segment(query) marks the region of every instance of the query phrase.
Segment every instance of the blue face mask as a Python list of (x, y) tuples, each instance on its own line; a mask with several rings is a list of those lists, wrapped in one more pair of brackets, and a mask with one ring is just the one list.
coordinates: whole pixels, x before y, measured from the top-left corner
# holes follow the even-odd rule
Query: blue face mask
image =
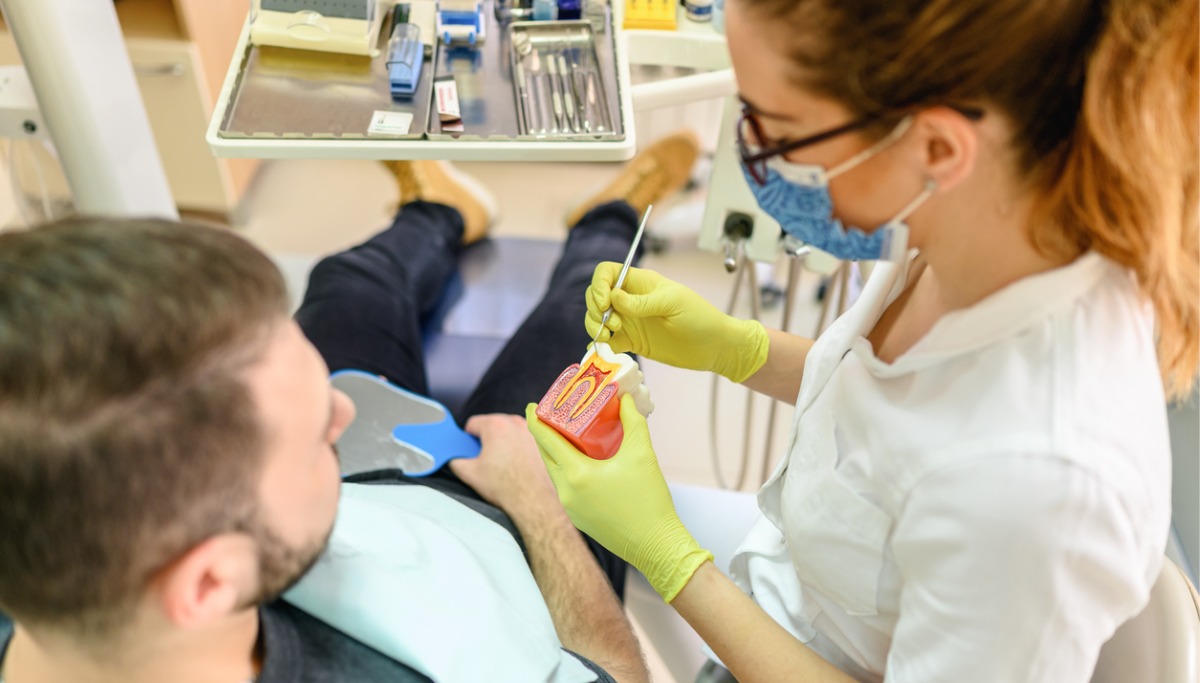
[(869, 233), (856, 227), (845, 228), (833, 215), (833, 206), (828, 185), (831, 179), (862, 163), (899, 138), (911, 124), (911, 118), (906, 118), (887, 136), (876, 144), (830, 170), (816, 165), (801, 165), (788, 162), (781, 157), (774, 157), (767, 162), (767, 180), (760, 186), (743, 167), (750, 188), (760, 208), (777, 221), (785, 232), (804, 243), (844, 260), (900, 260), (907, 253), (908, 227), (903, 221), (937, 189), (932, 180), (928, 182), (924, 191), (892, 219)]

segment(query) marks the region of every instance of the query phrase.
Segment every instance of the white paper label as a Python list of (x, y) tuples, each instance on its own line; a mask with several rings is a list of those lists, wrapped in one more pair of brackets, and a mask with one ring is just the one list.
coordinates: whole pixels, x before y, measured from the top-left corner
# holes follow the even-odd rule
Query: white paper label
[(368, 135), (405, 135), (409, 134), (414, 115), (407, 112), (400, 112), (377, 110), (374, 113), (368, 129)]

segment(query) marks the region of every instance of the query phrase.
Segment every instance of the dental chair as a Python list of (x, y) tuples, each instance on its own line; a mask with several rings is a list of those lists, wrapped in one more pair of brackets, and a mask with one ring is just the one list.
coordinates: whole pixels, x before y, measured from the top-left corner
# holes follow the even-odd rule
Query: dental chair
[[(563, 242), (558, 240), (504, 237), (483, 240), (463, 250), (458, 259), (458, 269), (452, 276), (440, 301), (421, 323), (430, 396), (456, 415), (486, 370), (518, 327), (538, 303), (563, 247)], [(276, 253), (271, 256), (288, 284), (291, 310), (295, 311), (300, 305), (310, 271), (320, 258), (307, 254)]]
[(1151, 592), (1150, 602), (1140, 614), (1124, 624), (1103, 647), (1091, 683), (1132, 683), (1136, 682), (1193, 683), (1200, 680), (1200, 596), (1184, 574), (1170, 559), (1165, 558), (1160, 574)]
[[(507, 341), (537, 304), (549, 281), (552, 270), (563, 248), (563, 242), (555, 240), (503, 237), (483, 240), (465, 249), (459, 257), (458, 270), (452, 277), (438, 306), (422, 323), (423, 339), (430, 396), (456, 414)], [(580, 348), (580, 358), (586, 349)]]

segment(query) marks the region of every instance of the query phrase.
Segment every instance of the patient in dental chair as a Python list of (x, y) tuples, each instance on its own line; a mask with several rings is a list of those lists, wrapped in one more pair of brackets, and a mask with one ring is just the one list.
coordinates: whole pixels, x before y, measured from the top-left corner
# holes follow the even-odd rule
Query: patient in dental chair
[[(461, 248), (485, 237), (496, 211), (484, 192), (443, 163), (391, 162), (402, 201), (392, 226), (360, 245), (322, 260), (313, 270), (301, 308), (289, 320), (283, 279), (265, 255), (229, 232), (154, 220), (74, 219), (0, 237), (0, 683), (80, 682), (260, 683), (422, 681), (648, 681), (648, 673), (620, 604), (626, 565), (574, 529), (561, 507), (521, 415), (586, 348), (584, 293), (598, 261), (622, 261), (644, 208), (683, 186), (698, 151), (693, 136), (681, 134), (663, 139), (635, 158), (612, 184), (572, 213), (570, 232), (544, 297), (501, 352), (465, 405), (466, 429), (481, 439), (482, 454), (418, 480), (388, 469), (340, 483), (335, 443), (355, 415), (354, 405), (327, 381), (331, 370), (362, 369), (415, 393), (428, 394), (419, 320), (436, 304)], [(289, 595), (316, 595), (323, 608), (299, 608)]]

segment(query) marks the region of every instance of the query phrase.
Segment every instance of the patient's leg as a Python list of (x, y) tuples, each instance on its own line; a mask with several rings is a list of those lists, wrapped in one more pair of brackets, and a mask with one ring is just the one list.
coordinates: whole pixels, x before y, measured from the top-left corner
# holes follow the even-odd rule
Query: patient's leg
[(445, 205), (418, 201), (403, 205), (391, 226), (361, 245), (322, 259), (311, 272), (304, 300), (295, 318), (332, 370), (357, 369), (381, 375), (397, 385), (419, 394), (428, 393), (419, 319), (435, 307), (455, 266), (463, 232), (463, 221), (458, 211)]

